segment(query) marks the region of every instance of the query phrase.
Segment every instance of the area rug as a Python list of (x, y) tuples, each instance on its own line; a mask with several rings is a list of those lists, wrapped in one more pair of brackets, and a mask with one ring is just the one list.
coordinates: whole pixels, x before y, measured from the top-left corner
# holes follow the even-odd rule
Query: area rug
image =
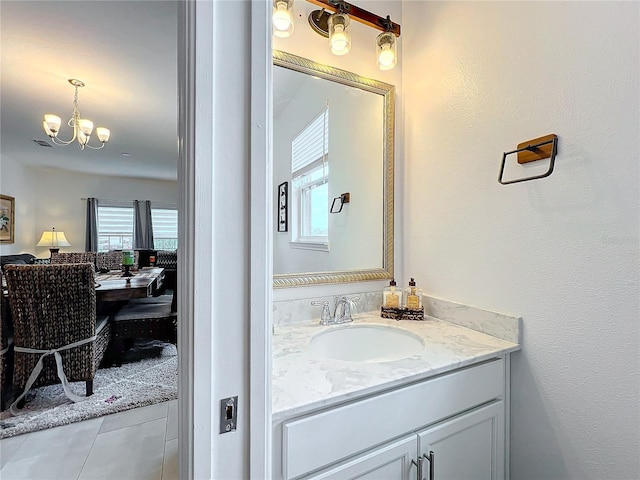
[[(161, 344), (156, 350), (156, 356), (126, 363), (120, 367), (100, 368), (94, 380), (94, 395), (76, 404), (68, 400), (64, 394), (60, 384), (34, 389), (28, 394), (25, 406), (19, 416), (12, 416), (8, 409), (0, 413), (0, 439), (35, 431), (72, 423), (135, 408), (171, 400), (177, 399), (177, 354), (175, 346), (168, 344)], [(72, 390), (82, 396), (85, 391), (85, 382), (71, 382)], [(142, 357), (149, 357), (143, 351)]]

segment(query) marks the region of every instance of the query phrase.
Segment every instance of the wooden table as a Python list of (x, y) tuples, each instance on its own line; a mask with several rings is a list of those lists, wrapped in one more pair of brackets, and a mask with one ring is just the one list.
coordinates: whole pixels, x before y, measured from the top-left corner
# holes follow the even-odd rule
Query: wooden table
[(164, 281), (164, 269), (157, 267), (147, 267), (131, 273), (136, 273), (131, 277), (122, 277), (122, 272), (114, 271), (107, 273), (98, 273), (95, 278), (98, 285), (96, 288), (96, 298), (97, 302), (117, 301), (128, 300), (134, 298), (143, 298), (152, 296), (161, 288)]

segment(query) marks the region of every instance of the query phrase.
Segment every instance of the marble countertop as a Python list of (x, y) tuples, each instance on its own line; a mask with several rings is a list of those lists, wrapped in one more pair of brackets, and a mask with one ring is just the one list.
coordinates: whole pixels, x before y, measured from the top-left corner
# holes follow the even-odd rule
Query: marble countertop
[(445, 321), (426, 316), (424, 321), (399, 321), (381, 318), (377, 312), (354, 315), (354, 322), (347, 325), (371, 323), (405, 330), (419, 335), (426, 345), (421, 353), (401, 360), (379, 363), (366, 363), (335, 360), (317, 355), (309, 347), (311, 339), (315, 334), (328, 329), (342, 328), (346, 325), (322, 326), (317, 323), (275, 327), (273, 339), (272, 392), (272, 412), (274, 421), (291, 417), (422, 379), (509, 353), (520, 349), (520, 345)]

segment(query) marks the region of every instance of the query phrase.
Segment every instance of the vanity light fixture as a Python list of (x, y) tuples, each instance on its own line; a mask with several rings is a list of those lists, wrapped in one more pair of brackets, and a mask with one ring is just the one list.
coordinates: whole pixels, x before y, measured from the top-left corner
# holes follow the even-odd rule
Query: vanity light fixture
[(334, 55), (343, 55), (349, 52), (351, 47), (350, 22), (349, 18), (346, 14), (340, 13), (335, 13), (328, 18), (329, 35), (329, 43), (331, 51)]
[(273, 0), (273, 13), (272, 18), (274, 35), (285, 38), (290, 36), (293, 32), (294, 28), (293, 7), (293, 0)]
[[(360, 8), (343, 0), (306, 0), (311, 3), (320, 6), (323, 10), (313, 10), (308, 17), (309, 24), (315, 32), (323, 36), (328, 37), (332, 53), (339, 55), (344, 55), (349, 51), (351, 43), (349, 28), (349, 19), (354, 20), (383, 32), (376, 39), (376, 53), (378, 65), (381, 70), (388, 70), (394, 68), (397, 63), (396, 37), (400, 37), (400, 25), (392, 22), (389, 16), (384, 18)], [(278, 34), (274, 28), (274, 34)]]
[(67, 146), (77, 140), (81, 150), (87, 147), (91, 149), (100, 149), (104, 147), (110, 136), (110, 130), (103, 127), (96, 128), (96, 133), (101, 144), (99, 147), (89, 145), (90, 136), (93, 130), (93, 122), (85, 118), (81, 118), (78, 108), (78, 88), (86, 86), (83, 81), (76, 79), (69, 79), (68, 81), (75, 89), (72, 115), (67, 123), (73, 130), (73, 135), (71, 139), (67, 141), (58, 139), (58, 135), (61, 124), (61, 118), (52, 114), (44, 114), (43, 128), (46, 134), (50, 137), (54, 144), (59, 145)]
[(394, 34), (390, 32), (384, 32), (377, 36), (376, 41), (376, 50), (378, 66), (381, 70), (389, 70), (395, 67), (397, 63), (396, 39)]

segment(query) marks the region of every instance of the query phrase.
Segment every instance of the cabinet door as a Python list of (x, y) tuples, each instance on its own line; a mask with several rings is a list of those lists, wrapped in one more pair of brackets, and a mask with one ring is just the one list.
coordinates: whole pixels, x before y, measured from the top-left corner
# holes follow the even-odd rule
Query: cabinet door
[(414, 480), (417, 476), (417, 467), (410, 462), (416, 459), (417, 447), (417, 439), (416, 435), (411, 436), (373, 449), (365, 454), (358, 456), (353, 459), (304, 478), (311, 480), (329, 479), (340, 480)]
[[(419, 440), (419, 454), (424, 459), (422, 480), (504, 480), (504, 403), (499, 401), (445, 421), (418, 434)], [(433, 452), (432, 475), (430, 471), (430, 462), (426, 459)]]

